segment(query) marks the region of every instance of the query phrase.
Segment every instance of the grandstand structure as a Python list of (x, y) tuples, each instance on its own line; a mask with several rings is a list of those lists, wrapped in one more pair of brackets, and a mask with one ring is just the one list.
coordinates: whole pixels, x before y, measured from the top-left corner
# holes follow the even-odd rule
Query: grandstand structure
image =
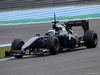
[(9, 11), (14, 10), (26, 9), (30, 9), (39, 8), (48, 7), (61, 6), (69, 5), (80, 4), (85, 4), (92, 3), (96, 3), (100, 2), (100, 0), (0, 0), (0, 12), (3, 11), (7, 11), (11, 10)]

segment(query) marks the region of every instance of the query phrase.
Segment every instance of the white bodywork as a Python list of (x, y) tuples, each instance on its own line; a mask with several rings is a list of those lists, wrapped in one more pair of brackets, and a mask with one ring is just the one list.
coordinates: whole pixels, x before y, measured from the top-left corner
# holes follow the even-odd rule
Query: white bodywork
[[(60, 34), (57, 34), (62, 36), (63, 35), (70, 37), (69, 38), (70, 41), (72, 36), (73, 38), (73, 35), (67, 31), (66, 32), (66, 28), (62, 25), (60, 24), (56, 24), (56, 26), (60, 28), (60, 29), (56, 31), (54, 30), (48, 30), (47, 34), (48, 32), (48, 35), (53, 36), (57, 33), (56, 32)], [(27, 48), (33, 44), (36, 40), (40, 38), (39, 36), (35, 36), (37, 37), (33, 37), (26, 42), (25, 43), (22, 47), (21, 51), (23, 51), (24, 52), (26, 48)]]
[(30, 46), (33, 42), (39, 38), (40, 37), (33, 37), (26, 42), (25, 43), (22, 47), (22, 49), (20, 50), (24, 51), (25, 49), (26, 48)]

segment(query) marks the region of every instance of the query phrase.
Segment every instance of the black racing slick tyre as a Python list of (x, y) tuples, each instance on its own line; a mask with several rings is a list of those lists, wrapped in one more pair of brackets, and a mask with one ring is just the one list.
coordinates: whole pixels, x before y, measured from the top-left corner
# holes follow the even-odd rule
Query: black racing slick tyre
[(98, 38), (97, 33), (96, 33), (92, 30), (90, 30), (86, 32), (84, 36), (84, 42), (86, 47), (89, 48), (95, 48), (97, 46), (98, 42)]
[(13, 41), (11, 46), (11, 50), (20, 50), (23, 45), (24, 45), (24, 41), (21, 39), (16, 39), (14, 40)]
[(47, 42), (46, 46), (47, 44), (47, 49), (48, 47), (51, 55), (56, 55), (59, 51), (60, 47), (58, 38), (54, 37), (55, 36), (50, 36), (49, 38), (48, 36)]
[[(11, 46), (11, 50), (21, 50), (22, 46), (24, 45), (24, 41), (21, 39), (16, 39), (14, 40), (13, 41)], [(19, 56), (13, 56), (17, 58), (22, 58), (24, 56), (21, 55)]]

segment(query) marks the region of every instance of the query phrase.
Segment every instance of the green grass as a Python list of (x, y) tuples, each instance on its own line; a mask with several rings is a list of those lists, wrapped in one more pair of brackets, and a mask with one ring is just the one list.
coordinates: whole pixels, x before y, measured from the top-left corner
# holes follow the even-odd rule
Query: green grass
[(0, 58), (4, 58), (5, 56), (5, 51), (10, 50), (11, 47), (7, 47), (9, 46), (5, 47), (0, 47)]
[[(5, 55), (5, 51), (11, 50), (11, 47), (9, 46), (5, 47), (0, 47), (0, 60), (2, 58), (6, 58)], [(27, 49), (25, 54), (29, 54), (29, 49), (28, 51)]]

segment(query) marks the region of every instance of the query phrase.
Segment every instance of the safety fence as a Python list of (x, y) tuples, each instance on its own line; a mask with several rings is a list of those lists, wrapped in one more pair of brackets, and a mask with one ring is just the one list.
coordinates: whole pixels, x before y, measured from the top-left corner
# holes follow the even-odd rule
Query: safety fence
[(83, 19), (89, 19), (100, 18), (100, 5), (93, 5), (91, 6), (77, 6), (61, 7), (54, 7), (56, 8), (52, 7), (39, 9), (35, 9), (21, 10), (17, 11), (1, 12), (0, 15), (0, 25), (6, 25), (21, 24), (25, 24), (36, 23), (45, 22), (49, 22), (53, 21), (54, 12), (56, 15), (57, 20), (64, 21), (70, 20)]
[(71, 5), (75, 4), (73, 5), (78, 4), (83, 4), (96, 3), (100, 3), (100, 0), (0, 0), (0, 11), (14, 10), (19, 9), (24, 9), (33, 8), (31, 9), (38, 8), (48, 7), (61, 6)]

